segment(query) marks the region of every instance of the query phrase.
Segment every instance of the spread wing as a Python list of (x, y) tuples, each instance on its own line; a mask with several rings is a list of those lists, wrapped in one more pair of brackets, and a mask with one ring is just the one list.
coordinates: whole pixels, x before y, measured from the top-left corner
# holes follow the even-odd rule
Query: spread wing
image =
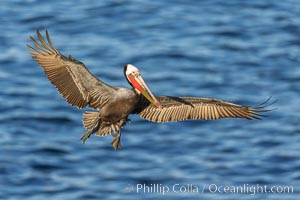
[(37, 29), (37, 36), (40, 42), (39, 44), (34, 38), (30, 36), (32, 42), (36, 48), (27, 45), (28, 49), (32, 52), (30, 54), (34, 60), (35, 60), (41, 65), (44, 70), (46, 75), (53, 85), (57, 88), (60, 93), (70, 104), (78, 107), (79, 108), (83, 108), (88, 105), (93, 108), (100, 108), (106, 103), (116, 90), (112, 87), (99, 80), (90, 73), (83, 63), (75, 59), (70, 56), (66, 57), (59, 52), (54, 46), (46, 29), (46, 36), (48, 43), (44, 40), (39, 31)]
[(158, 109), (150, 104), (146, 100), (142, 100), (139, 107), (136, 111), (142, 118), (155, 122), (162, 123), (160, 122), (181, 121), (191, 119), (216, 120), (222, 118), (235, 118), (256, 119), (260, 119), (262, 115), (259, 113), (268, 111), (263, 109), (265, 106), (250, 107), (244, 106), (239, 105), (216, 99), (208, 98), (181, 97), (156, 96), (157, 99), (161, 104), (163, 108), (162, 110)]

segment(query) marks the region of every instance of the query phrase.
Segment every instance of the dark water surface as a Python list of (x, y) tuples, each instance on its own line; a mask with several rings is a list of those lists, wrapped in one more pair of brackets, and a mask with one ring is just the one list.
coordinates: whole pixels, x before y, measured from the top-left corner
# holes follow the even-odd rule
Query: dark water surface
[[(299, 199), (300, 185), (300, 111), (299, 107), (300, 91), (300, 6), (297, 0), (277, 1), (273, 0), (229, 1), (220, 0), (134, 1), (59, 1), (14, 0), (0, 2), (0, 153), (0, 199), (26, 199), (30, 200), (51, 199), (59, 200), (90, 199), (268, 199)], [(147, 83), (156, 95), (196, 96), (219, 98), (247, 105), (260, 104), (270, 96), (280, 100), (273, 106), (278, 108), (262, 121), (256, 120), (225, 119), (217, 121), (192, 121), (177, 123), (156, 124), (145, 121), (136, 116), (131, 116), (132, 122), (123, 129), (122, 150), (115, 152), (110, 145), (111, 137), (92, 137), (83, 145), (79, 139), (85, 131), (81, 123), (81, 114), (85, 111), (69, 106), (47, 79), (42, 70), (29, 56), (25, 45), (30, 43), (28, 35), (34, 35), (36, 27), (43, 31), (48, 28), (56, 46), (63, 54), (69, 54), (83, 62), (102, 80), (114, 86), (129, 87), (123, 76), (123, 64), (131, 63), (139, 67)], [(264, 192), (254, 194), (253, 186), (277, 187), (280, 193)], [(225, 193), (224, 187), (246, 187), (247, 191)], [(283, 191), (285, 186), (292, 186), (293, 192)], [(170, 190), (163, 194), (162, 188)], [(220, 192), (214, 187), (219, 186)]]

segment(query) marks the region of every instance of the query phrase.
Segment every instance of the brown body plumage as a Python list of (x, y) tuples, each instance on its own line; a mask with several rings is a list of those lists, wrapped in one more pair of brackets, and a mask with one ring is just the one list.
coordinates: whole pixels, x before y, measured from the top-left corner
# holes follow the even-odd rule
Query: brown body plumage
[[(214, 120), (222, 118), (234, 118), (257, 119), (261, 116), (260, 112), (265, 112), (264, 106), (252, 107), (239, 105), (216, 99), (208, 98), (154, 96), (143, 81), (139, 83), (141, 77), (139, 71), (133, 66), (129, 64), (124, 66), (124, 74), (127, 80), (133, 88), (132, 89), (120, 88), (114, 88), (99, 80), (90, 73), (84, 64), (71, 57), (65, 57), (55, 48), (50, 39), (48, 31), (46, 31), (47, 44), (37, 29), (37, 35), (40, 43), (36, 42), (31, 36), (30, 39), (37, 48), (34, 48), (28, 45), (29, 50), (31, 50), (31, 55), (43, 68), (47, 77), (58, 90), (68, 103), (79, 108), (83, 108), (87, 106), (99, 110), (96, 112), (86, 112), (83, 116), (83, 123), (87, 131), (81, 138), (84, 141), (94, 133), (99, 136), (103, 136), (117, 132), (120, 134), (113, 134), (114, 138), (112, 144), (115, 149), (120, 148), (120, 142), (121, 128), (127, 123), (129, 114), (138, 114), (144, 119), (159, 123), (163, 122), (201, 119), (206, 120), (210, 119)], [(141, 83), (140, 86), (135, 84)], [(140, 89), (147, 89), (145, 91)]]

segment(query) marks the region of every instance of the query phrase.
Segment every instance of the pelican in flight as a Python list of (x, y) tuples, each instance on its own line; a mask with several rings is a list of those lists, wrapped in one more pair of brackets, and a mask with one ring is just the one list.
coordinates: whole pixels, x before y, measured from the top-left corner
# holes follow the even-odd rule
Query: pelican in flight
[(83, 114), (83, 124), (87, 131), (80, 139), (84, 142), (93, 134), (100, 136), (104, 136), (112, 134), (113, 138), (112, 145), (115, 150), (121, 148), (120, 140), (121, 134), (121, 128), (129, 121), (128, 116), (131, 114), (138, 114), (142, 118), (156, 123), (183, 121), (184, 120), (216, 120), (222, 118), (231, 118), (260, 119), (262, 112), (266, 112), (265, 105), (251, 106), (244, 106), (217, 99), (209, 98), (186, 97), (154, 96), (144, 81), (138, 68), (129, 63), (124, 66), (124, 76), (132, 88), (130, 89), (117, 87), (113, 87), (103, 82), (92, 75), (83, 63), (73, 58), (71, 55), (67, 57), (61, 54), (54, 46), (46, 29), (46, 41), (42, 36), (38, 29), (36, 32), (39, 43), (31, 35), (30, 38), (35, 47), (28, 45), (27, 46), (33, 59), (40, 64), (49, 80), (53, 84), (68, 103), (81, 109), (87, 106), (97, 110), (95, 112), (87, 111)]

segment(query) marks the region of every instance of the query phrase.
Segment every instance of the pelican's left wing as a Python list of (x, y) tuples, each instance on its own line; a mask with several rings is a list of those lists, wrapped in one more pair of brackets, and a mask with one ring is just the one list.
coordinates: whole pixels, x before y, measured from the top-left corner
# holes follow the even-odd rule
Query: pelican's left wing
[(113, 96), (116, 90), (112, 87), (99, 80), (89, 72), (85, 65), (79, 61), (71, 57), (72, 56), (67, 57), (61, 54), (54, 46), (51, 41), (47, 29), (46, 32), (46, 36), (48, 43), (44, 40), (39, 31), (37, 29), (37, 35), (40, 42), (39, 44), (34, 38), (30, 36), (32, 42), (36, 48), (34, 48), (28, 45), (27, 46), (31, 51), (30, 55), (41, 65), (44, 70), (46, 75), (51, 82), (58, 90), (61, 94), (67, 101), (69, 103), (78, 107), (78, 108), (82, 108), (88, 105), (94, 109), (100, 108), (108, 101), (111, 96)]
[(162, 123), (160, 122), (181, 121), (191, 119), (216, 120), (222, 118), (235, 118), (256, 119), (260, 119), (261, 116), (264, 116), (259, 113), (267, 111), (268, 110), (262, 110), (263, 106), (254, 107), (248, 106), (243, 106), (220, 100), (211, 98), (178, 97), (156, 96), (157, 100), (159, 101), (163, 108), (160, 110), (150, 104), (145, 99), (141, 100), (139, 107), (136, 111), (142, 118), (155, 122)]

